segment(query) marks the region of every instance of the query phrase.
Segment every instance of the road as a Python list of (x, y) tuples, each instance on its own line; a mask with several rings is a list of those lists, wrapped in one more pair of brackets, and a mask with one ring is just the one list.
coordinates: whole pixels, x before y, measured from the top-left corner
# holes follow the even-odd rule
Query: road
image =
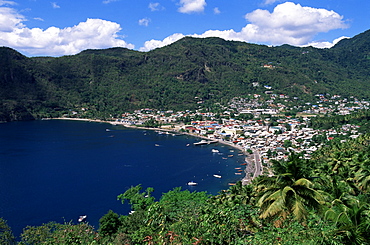
[(258, 150), (253, 150), (254, 161), (255, 165), (255, 171), (253, 177), (253, 179), (257, 177), (262, 174), (262, 167), (260, 155)]

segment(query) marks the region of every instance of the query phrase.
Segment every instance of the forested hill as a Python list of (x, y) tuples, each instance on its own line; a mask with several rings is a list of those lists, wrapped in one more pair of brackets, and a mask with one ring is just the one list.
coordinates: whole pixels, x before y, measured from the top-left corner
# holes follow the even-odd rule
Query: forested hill
[(87, 50), (75, 55), (56, 58), (48, 57), (38, 57), (28, 58), (9, 48), (0, 48), (0, 121), (23, 120), (51, 116), (56, 116), (69, 110), (80, 110), (87, 107), (90, 116), (103, 117), (110, 114), (115, 115), (138, 108), (173, 109), (192, 109), (198, 107), (198, 103), (201, 99), (206, 107), (216, 102), (225, 102), (233, 97), (256, 93), (264, 94), (266, 90), (265, 85), (271, 86), (271, 91), (277, 94), (281, 93), (307, 100), (317, 93), (326, 93), (369, 98), (370, 92), (368, 88), (370, 81), (370, 30), (349, 39), (341, 41), (331, 49), (301, 48), (285, 45), (274, 47), (225, 40), (218, 38), (209, 38), (201, 39), (186, 37), (168, 46), (148, 52), (141, 52), (120, 48), (114, 48), (102, 50)]

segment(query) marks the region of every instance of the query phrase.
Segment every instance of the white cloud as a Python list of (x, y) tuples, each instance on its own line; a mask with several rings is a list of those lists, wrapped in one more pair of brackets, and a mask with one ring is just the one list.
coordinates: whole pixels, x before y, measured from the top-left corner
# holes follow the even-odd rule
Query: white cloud
[(343, 36), (341, 37), (336, 39), (332, 42), (326, 41), (315, 41), (309, 42), (307, 45), (301, 45), (305, 47), (309, 46), (312, 46), (318, 48), (330, 48), (332, 47), (340, 41), (344, 39), (348, 39), (350, 37)]
[(0, 0), (0, 6), (7, 5), (16, 5), (18, 4), (13, 1)]
[(146, 26), (148, 26), (150, 21), (152, 21), (148, 18), (144, 18), (142, 19), (141, 19), (138, 21), (139, 25)]
[(264, 3), (266, 5), (272, 4), (276, 2), (280, 1), (282, 0), (265, 0)]
[(109, 3), (118, 1), (120, 0), (104, 0), (103, 3), (104, 4), (109, 4)]
[[(0, 29), (0, 33), (5, 32), (13, 32), (11, 31), (15, 28), (22, 28), (23, 26), (22, 22), (25, 21), (25, 18), (21, 15), (17, 13), (14, 9), (6, 7), (0, 7)], [(0, 2), (0, 6), (1, 6), (2, 2)], [(2, 39), (1, 35), (0, 34), (1, 39), (0, 40)]]
[(161, 6), (160, 3), (156, 2), (158, 3), (149, 3), (149, 4), (148, 6), (151, 11), (157, 11), (164, 10), (164, 7)]
[(244, 27), (240, 33), (247, 41), (262, 42), (267, 42), (274, 45), (286, 43), (294, 45), (302, 45), (312, 40), (315, 35), (321, 32), (327, 32), (334, 29), (343, 28), (347, 27), (343, 21), (343, 17), (333, 11), (308, 7), (303, 7), (299, 4), (295, 4), (291, 2), (287, 2), (276, 6), (272, 13), (266, 10), (258, 9), (245, 15), (245, 18), (252, 23)]
[(126, 43), (124, 40), (118, 38), (118, 33), (121, 29), (120, 25), (116, 23), (99, 19), (89, 19), (74, 26), (64, 28), (50, 27), (45, 30), (38, 28), (28, 28), (22, 23), (26, 19), (12, 8), (0, 7), (0, 46), (5, 46), (13, 48), (30, 55), (50, 55), (55, 56), (75, 54), (86, 49), (96, 49), (114, 47), (124, 47), (133, 49), (134, 45)]
[(221, 12), (218, 7), (216, 7), (213, 9), (214, 13), (215, 14), (220, 14)]
[(206, 0), (180, 0), (179, 4), (182, 6), (178, 9), (179, 12), (188, 14), (196, 12), (203, 12), (206, 5), (207, 5), (205, 1)]
[(157, 48), (166, 46), (179, 40), (184, 37), (186, 36), (180, 33), (176, 33), (166, 38), (162, 41), (158, 40), (153, 40), (147, 41), (144, 43), (144, 47), (140, 48), (140, 51), (149, 51), (154, 49)]
[(37, 18), (34, 18), (34, 20), (44, 21), (45, 20), (39, 17), (35, 17)]
[[(246, 20), (250, 22), (238, 32), (232, 29), (228, 30), (210, 30), (200, 34), (193, 34), (188, 36), (198, 37), (202, 38), (209, 37), (219, 37), (227, 40), (231, 40), (258, 43), (270, 44), (275, 45), (288, 44), (298, 46), (306, 45), (311, 42), (314, 46), (313, 38), (319, 33), (341, 28), (347, 28), (342, 16), (335, 12), (324, 9), (308, 7), (303, 7), (299, 4), (295, 4), (291, 2), (287, 2), (276, 6), (272, 13), (266, 10), (258, 9), (245, 15)], [(164, 41), (152, 40), (146, 42), (143, 50), (148, 50), (164, 46)], [(322, 46), (329, 45), (329, 43), (316, 42), (317, 47)], [(170, 40), (168, 36), (166, 43)]]
[(60, 6), (55, 2), (51, 2), (52, 7), (55, 9), (60, 8)]

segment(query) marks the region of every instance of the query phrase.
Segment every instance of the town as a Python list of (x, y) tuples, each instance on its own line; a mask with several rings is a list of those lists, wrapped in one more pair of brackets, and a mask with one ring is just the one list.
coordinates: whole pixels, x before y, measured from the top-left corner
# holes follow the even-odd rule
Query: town
[(316, 94), (317, 103), (300, 101), (295, 97), (290, 99), (289, 96), (267, 93), (263, 95), (253, 94), (246, 98), (233, 98), (226, 107), (219, 104), (214, 113), (202, 106), (203, 100), (199, 99), (200, 108), (195, 111), (159, 111), (149, 108), (137, 110), (132, 113), (124, 113), (121, 118), (112, 118), (110, 122), (116, 125), (122, 125), (128, 127), (143, 127), (170, 132), (185, 133), (215, 142), (227, 144), (239, 149), (249, 157), (249, 161), (253, 161), (255, 166), (251, 166), (244, 181), (248, 182), (255, 177), (261, 174), (271, 175), (270, 160), (282, 160), (287, 158), (290, 152), (301, 153), (303, 158), (309, 159), (312, 153), (321, 147), (325, 142), (341, 136), (343, 142), (348, 138), (354, 138), (359, 137), (358, 126), (347, 124), (335, 129), (318, 130), (310, 127), (311, 118), (324, 115), (347, 115), (360, 110), (369, 109), (370, 102), (363, 100), (359, 100), (353, 97), (347, 98), (338, 95)]

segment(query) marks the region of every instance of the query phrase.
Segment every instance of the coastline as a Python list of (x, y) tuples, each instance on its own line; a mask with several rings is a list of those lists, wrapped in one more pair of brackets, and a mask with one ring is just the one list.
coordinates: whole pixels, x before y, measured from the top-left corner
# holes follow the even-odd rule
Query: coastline
[[(210, 138), (201, 135), (184, 132), (180, 132), (178, 129), (174, 128), (155, 128), (143, 127), (133, 126), (114, 121), (108, 121), (97, 119), (75, 118), (67, 118), (61, 117), (63, 118), (49, 118), (43, 120), (66, 120), (79, 121), (90, 122), (107, 123), (113, 125), (119, 125), (127, 128), (158, 131), (177, 133), (191, 136), (207, 140), (210, 140)], [(226, 145), (231, 147), (237, 150), (241, 151), (245, 158), (245, 162), (247, 163), (245, 170), (244, 169), (245, 176), (241, 179), (242, 185), (250, 184), (254, 177), (255, 173), (255, 166), (252, 162), (252, 156), (245, 151), (242, 147), (236, 145), (231, 142), (226, 141), (217, 139), (213, 139), (218, 143)]]

